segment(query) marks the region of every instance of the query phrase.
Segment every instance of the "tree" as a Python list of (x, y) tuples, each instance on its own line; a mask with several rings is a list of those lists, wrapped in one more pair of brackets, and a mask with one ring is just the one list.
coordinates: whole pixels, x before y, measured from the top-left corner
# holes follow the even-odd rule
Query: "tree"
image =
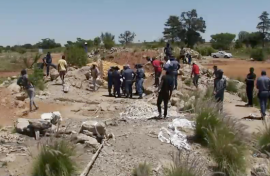
[(234, 44), (235, 49), (239, 49), (242, 48), (243, 43), (238, 39), (235, 41), (235, 46)]
[(268, 31), (270, 30), (270, 19), (268, 18), (269, 14), (265, 11), (259, 16), (259, 19), (262, 21), (258, 23), (257, 28), (261, 33), (262, 31), (263, 36), (262, 41), (262, 45), (264, 48), (265, 44), (265, 38), (266, 40), (269, 36), (269, 35)]
[(100, 37), (98, 37), (94, 38), (94, 39), (93, 43), (94, 41), (94, 46), (95, 46), (99, 47), (101, 43), (101, 41)]
[(124, 45), (126, 45), (133, 42), (134, 39), (136, 35), (134, 32), (129, 31), (125, 31), (122, 35), (121, 33), (119, 37), (119, 42)]
[(262, 33), (260, 32), (253, 32), (249, 34), (248, 41), (252, 48), (254, 48), (260, 44), (264, 37)]
[(22, 47), (26, 49), (32, 49), (33, 47), (33, 45), (31, 44), (25, 44), (20, 47)]
[(107, 49), (111, 49), (115, 44), (114, 40), (115, 36), (108, 32), (103, 33), (101, 35), (101, 39), (103, 43), (105, 48)]
[(61, 47), (61, 44), (60, 43), (56, 43), (54, 39), (45, 38), (47, 39), (42, 39), (40, 43), (39, 41), (36, 45), (38, 47), (44, 49), (50, 49), (54, 48)]
[(238, 42), (245, 44), (247, 48), (249, 45), (249, 34), (250, 36), (249, 32), (244, 31), (240, 31), (238, 35)]
[(183, 29), (179, 34), (180, 36), (178, 37), (183, 38), (181, 37), (185, 36), (185, 42), (189, 48), (190, 47), (193, 48), (193, 47), (197, 42), (202, 41), (202, 39), (200, 33), (204, 33), (206, 28), (206, 24), (202, 17), (198, 17), (197, 11), (195, 9), (191, 9), (193, 10), (187, 12), (183, 12), (181, 15), (181, 19), (180, 20), (183, 27)]
[(166, 23), (165, 24), (164, 33), (163, 31), (164, 36), (164, 40), (165, 39), (173, 43), (178, 40), (179, 40), (179, 36), (182, 31), (182, 25), (179, 19), (179, 17), (175, 16), (170, 16)]
[(210, 41), (212, 45), (213, 48), (218, 49), (222, 49), (224, 50), (229, 49), (232, 42), (235, 38), (236, 36), (235, 34), (227, 33), (222, 33), (218, 34), (212, 35), (211, 36), (212, 39)]

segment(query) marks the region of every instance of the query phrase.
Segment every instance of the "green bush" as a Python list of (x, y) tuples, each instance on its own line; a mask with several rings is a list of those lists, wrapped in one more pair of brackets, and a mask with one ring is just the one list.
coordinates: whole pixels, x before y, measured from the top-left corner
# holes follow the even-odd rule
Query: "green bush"
[(204, 176), (209, 175), (205, 173), (204, 162), (200, 158), (190, 154), (190, 153), (185, 155), (183, 154), (179, 151), (179, 153), (178, 155), (174, 155), (173, 162), (173, 166), (172, 164), (170, 168), (166, 167), (164, 169), (164, 175), (167, 176)]
[(86, 65), (88, 60), (87, 54), (86, 53), (84, 49), (83, 48), (73, 47), (69, 47), (65, 52), (66, 59), (68, 64), (75, 65), (81, 67)]
[(43, 145), (39, 154), (34, 164), (32, 175), (33, 176), (70, 176), (74, 175), (75, 171), (75, 166), (74, 161), (70, 158), (75, 155), (75, 150), (73, 146), (69, 143), (62, 140), (63, 141), (56, 141), (52, 144), (47, 145)]
[(260, 130), (260, 133), (258, 135), (258, 142), (259, 150), (262, 152), (266, 153), (270, 153), (270, 128), (269, 124), (265, 123), (264, 124), (264, 128)]
[(45, 83), (43, 79), (43, 70), (39, 68), (36, 66), (35, 65), (32, 73), (32, 74), (29, 75), (29, 79), (30, 81), (34, 86), (35, 87), (40, 90), (44, 90), (45, 88)]
[(184, 81), (184, 82), (187, 86), (191, 86), (192, 84), (192, 80), (193, 79), (189, 78)]
[(251, 52), (250, 57), (257, 61), (265, 61), (266, 60), (265, 51), (263, 49), (259, 48), (255, 49), (254, 48)]
[(203, 56), (210, 56), (212, 52), (213, 53), (217, 51), (213, 48), (211, 47), (199, 47), (194, 49), (201, 54)]
[(245, 173), (246, 167), (246, 159), (245, 157), (247, 153), (247, 149), (246, 146), (239, 137), (235, 134), (233, 130), (226, 126), (226, 122), (222, 126), (213, 130), (208, 130), (208, 137), (207, 135), (208, 146), (210, 150), (210, 152), (218, 166), (218, 171), (221, 172), (226, 173), (226, 175), (231, 176), (238, 176), (241, 174)]
[(227, 83), (226, 90), (231, 93), (237, 93), (238, 89), (237, 88), (237, 83), (235, 81), (229, 80)]
[(132, 173), (132, 176), (151, 176), (152, 174), (152, 170), (150, 165), (145, 162), (140, 164), (135, 168), (134, 169)]

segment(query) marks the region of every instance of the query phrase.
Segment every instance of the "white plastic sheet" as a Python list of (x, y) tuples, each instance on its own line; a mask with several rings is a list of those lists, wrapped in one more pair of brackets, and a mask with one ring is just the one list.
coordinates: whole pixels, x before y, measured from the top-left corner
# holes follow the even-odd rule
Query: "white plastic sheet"
[(192, 129), (195, 127), (195, 123), (186, 119), (182, 119), (178, 118), (172, 121), (172, 123), (169, 123), (168, 128), (162, 127), (158, 135), (158, 139), (162, 142), (170, 143), (179, 149), (184, 149), (189, 150), (191, 149), (190, 146), (187, 141), (187, 137), (186, 134), (178, 130), (178, 128), (187, 128)]

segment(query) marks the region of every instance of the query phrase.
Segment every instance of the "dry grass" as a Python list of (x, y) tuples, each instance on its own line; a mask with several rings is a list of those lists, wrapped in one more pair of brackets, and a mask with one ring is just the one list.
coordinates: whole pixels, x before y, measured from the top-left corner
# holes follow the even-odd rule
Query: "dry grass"
[(266, 122), (264, 122), (264, 128), (260, 129), (260, 131), (257, 137), (258, 137), (258, 146), (260, 151), (266, 153), (270, 153), (270, 124)]
[(152, 176), (152, 170), (150, 165), (145, 162), (140, 164), (135, 168), (134, 169), (132, 175), (133, 176)]

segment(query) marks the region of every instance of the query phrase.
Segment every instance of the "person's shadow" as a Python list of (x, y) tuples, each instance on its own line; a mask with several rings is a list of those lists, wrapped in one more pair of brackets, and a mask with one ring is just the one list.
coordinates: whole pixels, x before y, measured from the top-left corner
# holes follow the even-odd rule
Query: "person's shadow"
[(244, 117), (241, 119), (248, 120), (246, 119), (251, 120), (262, 120), (262, 118), (261, 117), (257, 117), (249, 115), (250, 116)]

